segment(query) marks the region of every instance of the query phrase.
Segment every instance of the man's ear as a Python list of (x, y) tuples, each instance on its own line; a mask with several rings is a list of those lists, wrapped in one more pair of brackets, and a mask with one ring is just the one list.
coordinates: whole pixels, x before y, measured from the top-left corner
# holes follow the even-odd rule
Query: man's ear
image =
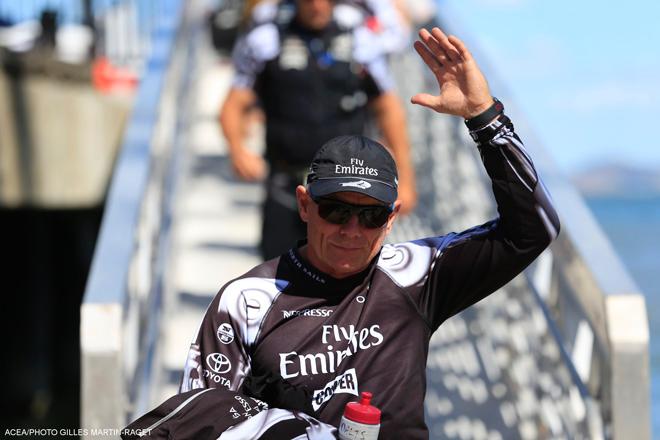
[(401, 201), (397, 199), (394, 203), (394, 209), (392, 213), (388, 219), (386, 229), (386, 233), (389, 233), (394, 223), (394, 221), (398, 215), (401, 208)]
[(296, 198), (300, 217), (303, 222), (307, 223), (309, 216), (309, 207), (311, 202), (311, 198), (306, 188), (299, 184), (296, 188)]

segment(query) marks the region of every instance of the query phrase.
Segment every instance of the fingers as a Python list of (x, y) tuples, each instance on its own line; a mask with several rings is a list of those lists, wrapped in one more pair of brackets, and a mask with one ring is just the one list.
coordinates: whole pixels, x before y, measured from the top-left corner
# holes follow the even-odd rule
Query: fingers
[(434, 37), (450, 60), (455, 61), (459, 61), (461, 58), (460, 54), (447, 37), (441, 29), (434, 27), (431, 31), (431, 35)]
[(446, 63), (449, 59), (448, 55), (445, 53), (440, 44), (426, 29), (422, 29), (419, 33), (419, 36), (425, 46), (432, 55), (432, 57), (440, 63)]
[(461, 54), (444, 33), (437, 27), (431, 30), (431, 32), (425, 29), (421, 29), (419, 33), (420, 38), (433, 54), (438, 59), (440, 63), (445, 64), (453, 62), (457, 62), (461, 60)]
[(452, 35), (448, 37), (448, 41), (454, 46), (462, 58), (467, 61), (468, 60), (472, 58), (471, 54), (465, 45), (461, 40), (456, 37)]
[(245, 181), (256, 181), (261, 180), (265, 177), (266, 171), (265, 161), (259, 156), (246, 151), (244, 151), (240, 154), (232, 155), (232, 165), (237, 177)]
[(257, 171), (248, 168), (244, 168), (234, 167), (235, 173), (240, 180), (251, 182), (261, 180), (261, 174)]
[(421, 105), (435, 110), (437, 105), (438, 97), (429, 94), (423, 93), (414, 95), (411, 99), (411, 103)]
[(414, 47), (417, 52), (426, 64), (432, 71), (436, 76), (439, 75), (442, 68), (442, 66), (436, 58), (427, 47), (420, 41), (414, 42)]

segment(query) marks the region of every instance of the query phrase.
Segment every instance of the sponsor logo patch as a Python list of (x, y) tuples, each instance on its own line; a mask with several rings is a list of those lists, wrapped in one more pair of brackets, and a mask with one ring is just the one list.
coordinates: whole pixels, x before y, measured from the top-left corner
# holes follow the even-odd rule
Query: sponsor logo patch
[(362, 189), (366, 189), (371, 187), (372, 186), (370, 183), (363, 180), (359, 180), (361, 181), (348, 182), (339, 184), (343, 187), (354, 187)]
[[(362, 350), (368, 350), (383, 343), (384, 338), (379, 325), (373, 325), (367, 328), (357, 328), (353, 325), (345, 327), (336, 325), (322, 325), (321, 343), (325, 345), (327, 351), (315, 353), (300, 353), (293, 351), (285, 353), (279, 353), (280, 361), (280, 374), (285, 380), (296, 377), (320, 374), (335, 373), (343, 361)], [(342, 345), (340, 349), (335, 349), (333, 343)]]
[(327, 309), (304, 309), (300, 310), (282, 310), (283, 318), (289, 318), (302, 316), (309, 317), (327, 317), (332, 314), (333, 310)]
[(221, 343), (226, 344), (230, 344), (234, 339), (234, 333), (232, 328), (230, 324), (226, 323), (221, 323), (218, 328), (216, 334)]
[(229, 372), (232, 368), (230, 360), (222, 353), (210, 353), (206, 358), (206, 362), (211, 371), (217, 374), (223, 374)]
[(231, 388), (231, 384), (230, 380), (218, 374), (213, 373), (213, 372), (206, 369), (204, 369), (203, 372), (204, 377), (212, 381), (217, 384), (224, 386), (229, 389)]
[(325, 387), (319, 390), (314, 391), (312, 403), (314, 410), (318, 410), (324, 403), (328, 401), (336, 394), (344, 393), (358, 396), (358, 382), (355, 368), (351, 368), (342, 374), (335, 377), (336, 378), (327, 383)]

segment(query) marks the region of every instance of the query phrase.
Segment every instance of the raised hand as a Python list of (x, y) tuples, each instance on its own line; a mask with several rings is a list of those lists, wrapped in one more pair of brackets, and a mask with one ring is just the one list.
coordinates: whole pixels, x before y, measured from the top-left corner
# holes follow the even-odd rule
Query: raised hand
[(486, 80), (469, 51), (461, 40), (454, 36), (447, 37), (437, 26), (430, 31), (423, 29), (419, 30), (419, 37), (421, 41), (415, 41), (414, 47), (423, 60), (433, 73), (438, 81), (440, 92), (438, 96), (422, 93), (413, 96), (410, 102), (433, 109), (437, 112), (455, 115), (468, 119), (481, 113), (487, 109), (494, 103)]

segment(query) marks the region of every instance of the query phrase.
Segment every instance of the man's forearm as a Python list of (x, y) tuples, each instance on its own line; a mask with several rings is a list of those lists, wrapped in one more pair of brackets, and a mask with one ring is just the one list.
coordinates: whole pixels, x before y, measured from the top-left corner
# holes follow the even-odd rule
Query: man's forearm
[[(459, 233), (441, 237), (442, 243), (428, 286), (429, 297), (423, 306), (434, 329), (447, 319), (479, 301), (506, 284), (528, 266), (550, 243), (558, 234), (560, 225), (557, 214), (531, 160), (527, 154), (508, 117), (500, 113), (490, 124), (470, 132), (478, 146), (485, 169), (491, 180), (499, 217)], [(481, 203), (470, 199), (469, 203)]]
[(472, 136), (478, 144), (483, 162), (487, 172), (492, 181), (493, 192), (497, 202), (504, 235), (519, 248), (538, 246), (542, 249), (557, 236), (560, 227), (558, 217), (549, 197), (540, 181), (533, 163), (525, 150), (522, 142), (515, 132), (511, 122), (505, 115), (501, 114), (488, 125), (478, 130), (471, 131)]
[(247, 129), (246, 113), (256, 100), (256, 96), (251, 89), (243, 88), (232, 88), (229, 93), (221, 111), (220, 122), (226, 139), (231, 161), (234, 171), (239, 178), (250, 181), (263, 179), (265, 171), (265, 164), (262, 158), (245, 147), (244, 140)]
[(220, 122), (224, 136), (225, 136), (230, 154), (234, 154), (238, 150), (243, 149), (243, 128), (244, 114), (246, 110), (246, 100), (240, 96), (243, 92), (232, 89), (222, 107), (220, 114)]

